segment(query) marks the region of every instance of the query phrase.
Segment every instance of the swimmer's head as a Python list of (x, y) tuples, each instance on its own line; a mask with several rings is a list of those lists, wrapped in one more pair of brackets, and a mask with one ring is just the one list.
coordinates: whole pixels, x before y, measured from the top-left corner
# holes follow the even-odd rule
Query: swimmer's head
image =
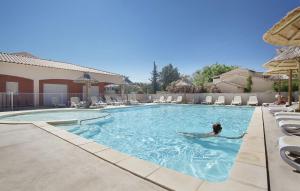
[(219, 123), (214, 123), (216, 124), (212, 124), (214, 125), (212, 126), (214, 134), (216, 134), (216, 135), (220, 133), (222, 130), (221, 124)]

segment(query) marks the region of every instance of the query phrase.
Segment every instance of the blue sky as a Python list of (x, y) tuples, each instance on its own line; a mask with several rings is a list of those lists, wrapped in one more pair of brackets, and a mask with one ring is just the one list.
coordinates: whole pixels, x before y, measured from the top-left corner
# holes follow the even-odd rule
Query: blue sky
[(216, 62), (231, 65), (235, 65), (261, 71), (265, 70), (260, 66), (275, 54), (275, 48), (262, 40), (263, 33), (283, 17), (286, 13), (299, 5), (300, 0), (183, 0), (179, 1), (173, 0), (89, 0), (53, 0), (49, 1), (33, 0), (22, 1), (12, 0), (1, 0), (0, 52), (8, 52), (27, 51), (42, 58), (69, 62), (127, 75), (134, 81), (148, 82), (154, 59), (158, 65), (159, 69), (170, 63), (177, 67), (181, 73), (190, 75), (198, 69)]

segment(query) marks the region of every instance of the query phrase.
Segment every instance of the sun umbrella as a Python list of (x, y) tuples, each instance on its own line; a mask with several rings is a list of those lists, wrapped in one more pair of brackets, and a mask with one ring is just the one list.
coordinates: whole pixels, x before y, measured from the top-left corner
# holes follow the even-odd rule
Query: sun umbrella
[(96, 84), (100, 82), (99, 81), (91, 77), (90, 74), (86, 73), (85, 72), (82, 76), (75, 80), (74, 81), (75, 83), (84, 84), (85, 86), (85, 90), (86, 100), (87, 102), (89, 97), (88, 93), (88, 89), (92, 84)]
[[(297, 74), (297, 70), (287, 69), (289, 70), (275, 69), (272, 70), (269, 70), (263, 74), (265, 75), (274, 76), (273, 80), (275, 78), (279, 80), (279, 86), (281, 85), (281, 80), (289, 80), (288, 83), (288, 104), (291, 105), (292, 99), (292, 78), (293, 74)], [(279, 90), (280, 93), (280, 86)]]
[[(300, 46), (300, 6), (288, 13), (283, 19), (282, 19), (264, 34), (263, 39), (268, 43), (279, 46)], [(299, 83), (300, 81), (300, 72), (299, 47), (290, 47), (281, 49), (282, 52), (271, 62), (264, 65), (268, 67), (272, 67), (275, 65), (282, 69), (298, 69), (298, 77)], [(300, 98), (299, 101), (299, 111), (300, 109)], [(300, 89), (300, 83), (299, 84), (299, 91)], [(299, 92), (299, 99), (300, 97), (300, 91)]]
[(296, 8), (290, 12), (282, 19), (264, 34), (263, 39), (268, 43), (279, 46), (299, 46), (300, 44), (300, 7)]
[[(292, 47), (287, 47), (280, 49), (280, 51), (278, 55), (264, 65), (264, 67), (275, 70), (280, 70), (285, 71), (283, 70), (289, 71), (289, 76), (290, 80), (289, 85), (289, 91), (290, 89), (289, 95), (291, 95), (291, 82), (293, 70), (297, 70), (298, 68), (298, 81), (300, 81), (300, 73), (299, 75), (300, 69), (300, 47), (290, 46)], [(300, 92), (300, 86), (298, 86), (298, 92)], [(300, 93), (298, 99), (300, 100)], [(300, 108), (300, 101), (299, 103), (299, 110)]]
[(186, 97), (186, 89), (187, 87), (191, 87), (193, 85), (188, 82), (183, 80), (178, 80), (175, 85), (177, 87), (184, 88), (184, 103), (186, 103), (187, 102)]

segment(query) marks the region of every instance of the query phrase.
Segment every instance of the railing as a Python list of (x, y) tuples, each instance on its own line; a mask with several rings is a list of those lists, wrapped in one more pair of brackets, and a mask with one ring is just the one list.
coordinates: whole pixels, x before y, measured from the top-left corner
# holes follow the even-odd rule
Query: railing
[[(80, 93), (53, 93), (49, 94), (19, 93), (16, 94), (11, 92), (7, 93), (0, 93), (0, 111), (9, 111), (27, 109), (43, 108), (64, 107), (70, 107), (71, 103), (70, 102), (70, 97), (79, 97), (80, 100), (85, 100), (84, 94)], [(207, 95), (212, 95), (214, 101), (221, 95), (225, 97), (226, 104), (230, 104), (232, 99), (236, 95), (240, 95), (242, 98), (243, 104), (245, 104), (251, 95), (256, 95), (260, 104), (265, 103), (275, 102), (275, 98), (276, 92), (258, 92), (254, 93), (189, 93), (185, 94), (187, 103), (200, 103), (204, 100)], [(156, 99), (158, 99), (162, 96), (166, 96), (171, 95), (175, 99), (178, 95), (184, 96), (183, 93), (160, 93), (156, 94), (125, 94), (122, 96), (119, 94), (105, 94), (112, 97), (121, 97), (124, 101), (129, 100), (136, 100), (140, 102), (150, 102)], [(298, 101), (298, 93), (294, 91), (293, 95), (294, 101)], [(281, 95), (287, 97), (287, 93), (281, 93)]]
[(82, 122), (89, 121), (102, 118), (107, 118), (105, 117), (111, 116), (111, 114), (107, 114), (102, 116), (92, 118), (84, 119), (80, 120), (79, 123), (81, 126), (82, 124)]
[(34, 95), (32, 94), (26, 93), (22, 93), (14, 94), (13, 92), (9, 92), (7, 93), (0, 93), (0, 110), (4, 111), (5, 110), (13, 110), (18, 107), (22, 108), (29, 107), (33, 107), (34, 105)]
[[(86, 99), (85, 94), (81, 93), (26, 93), (0, 92), (0, 111), (9, 111), (27, 109), (43, 108), (64, 107), (68, 107), (71, 105), (70, 100), (71, 97), (77, 97), (81, 100), (85, 100)], [(117, 96), (115, 95), (121, 96), (118, 94), (107, 94), (110, 96)], [(94, 96), (89, 94), (89, 97)], [(99, 97), (101, 95), (94, 95)], [(125, 99), (124, 96), (123, 99)]]

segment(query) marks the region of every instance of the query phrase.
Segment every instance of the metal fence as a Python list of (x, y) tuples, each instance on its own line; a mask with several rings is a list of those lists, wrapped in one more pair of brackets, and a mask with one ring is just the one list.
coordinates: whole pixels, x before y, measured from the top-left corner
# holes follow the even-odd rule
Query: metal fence
[(24, 108), (33, 107), (34, 105), (34, 96), (33, 94), (25, 93), (14, 94), (13, 92), (8, 92), (10, 93), (0, 93), (0, 110), (2, 111), (9, 110), (13, 110), (18, 107), (20, 108)]
[[(53, 93), (49, 94), (41, 93), (37, 94), (31, 93), (18, 93), (16, 94), (11, 92), (7, 93), (3, 92), (2, 94), (0, 91), (0, 111), (7, 111), (27, 109), (42, 108), (64, 107), (68, 107), (71, 105), (70, 100), (71, 97), (79, 97), (81, 101), (86, 99), (84, 93)], [(241, 95), (243, 104), (245, 104), (251, 95), (256, 95), (260, 104), (265, 103), (263, 102), (269, 103), (275, 101), (276, 92), (261, 92), (259, 93), (202, 93), (186, 94), (186, 98), (188, 103), (199, 103), (204, 100), (206, 95), (212, 95), (214, 101), (221, 95), (225, 97), (225, 103), (230, 104), (232, 99), (236, 95)], [(104, 94), (112, 97), (117, 96), (122, 97), (123, 100), (137, 100), (140, 102), (150, 102), (157, 99), (161, 96), (166, 96), (171, 95), (175, 99), (179, 95), (184, 95), (182, 94), (157, 93), (159, 94), (125, 94), (122, 96), (119, 94)], [(293, 92), (294, 101), (298, 101), (298, 92)], [(280, 93), (284, 96), (287, 96), (287, 93)], [(93, 96), (92, 94), (88, 96)]]
[(17, 110), (26, 109), (43, 108), (47, 108), (54, 107), (55, 105), (63, 107), (63, 106), (67, 107), (70, 106), (70, 97), (78, 97), (82, 100), (84, 96), (83, 94), (79, 93), (67, 93), (69, 94), (63, 93), (44, 94), (37, 93), (39, 94), (29, 93), (17, 93), (9, 92), (7, 93), (3, 92), (5, 93), (0, 93), (0, 111), (6, 111)]
[[(70, 107), (71, 103), (70, 102), (70, 98), (73, 97), (79, 97), (80, 100), (85, 100), (87, 96), (83, 93), (36, 93), (38, 94), (32, 93), (26, 93), (0, 92), (0, 111), (8, 111), (17, 110), (28, 109), (43, 108), (64, 107)], [(89, 95), (89, 97), (92, 96), (105, 96), (103, 95)], [(114, 96), (117, 94), (106, 94), (110, 96)]]

